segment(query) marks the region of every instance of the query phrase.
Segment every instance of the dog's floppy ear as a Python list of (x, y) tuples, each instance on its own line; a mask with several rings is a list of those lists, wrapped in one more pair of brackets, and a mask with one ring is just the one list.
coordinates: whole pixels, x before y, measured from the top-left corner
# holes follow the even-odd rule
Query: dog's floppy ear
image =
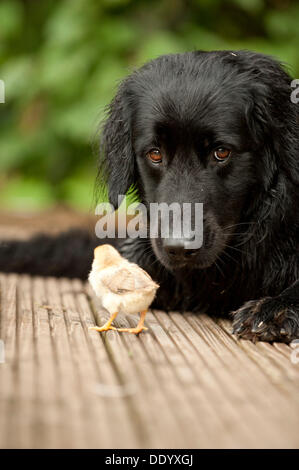
[(247, 111), (247, 119), (253, 140), (263, 144), (262, 153), (262, 160), (267, 168), (267, 172), (262, 173), (266, 176), (263, 183), (266, 190), (271, 186), (276, 173), (280, 169), (294, 181), (298, 183), (299, 178), (298, 165), (298, 147), (299, 143), (298, 134), (298, 122), (296, 106), (291, 102), (291, 78), (281, 65), (280, 63), (266, 56), (259, 56), (257, 61), (255, 74), (259, 80), (252, 80), (252, 87), (253, 95)]
[(277, 148), (280, 139), (279, 132), (276, 128), (276, 124), (273, 118), (271, 106), (269, 106), (268, 89), (264, 84), (260, 84), (255, 87), (254, 94), (251, 101), (249, 101), (246, 112), (247, 122), (252, 140), (251, 143), (255, 145), (255, 149), (260, 155), (258, 162), (259, 165), (263, 166), (259, 174), (263, 176), (262, 184), (266, 191), (271, 187), (274, 176), (278, 169), (279, 160), (277, 153)]
[(101, 149), (99, 177), (102, 183), (106, 184), (108, 191), (109, 202), (117, 209), (119, 205), (118, 195), (125, 195), (132, 184), (134, 184), (135, 161), (131, 138), (131, 114), (129, 108), (127, 96), (127, 86), (125, 80), (120, 86), (118, 91), (108, 108), (108, 114), (103, 129), (101, 141)]

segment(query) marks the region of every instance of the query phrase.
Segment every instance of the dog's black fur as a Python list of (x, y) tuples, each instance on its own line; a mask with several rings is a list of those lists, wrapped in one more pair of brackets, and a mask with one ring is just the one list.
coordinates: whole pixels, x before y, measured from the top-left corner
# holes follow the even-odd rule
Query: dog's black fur
[[(291, 101), (291, 78), (280, 64), (267, 56), (246, 51), (197, 52), (163, 56), (147, 64), (124, 80), (111, 104), (103, 132), (100, 178), (108, 185), (110, 201), (116, 208), (119, 194), (125, 194), (133, 184), (141, 201), (146, 205), (152, 202), (202, 202), (204, 206), (204, 244), (192, 257), (181, 258), (169, 256), (161, 239), (130, 239), (115, 241), (122, 254), (148, 271), (161, 285), (154, 306), (163, 309), (199, 310), (211, 313), (228, 313), (234, 310), (234, 330), (240, 336), (246, 339), (289, 342), (299, 336), (299, 262), (298, 256), (299, 202), (299, 107)], [(44, 260), (51, 259), (54, 248), (50, 244), (55, 242), (37, 239), (20, 244), (16, 242), (2, 247), (0, 258), (0, 269), (43, 274), (86, 276), (91, 262), (91, 251), (97, 241), (71, 234), (62, 236), (64, 248), (67, 236), (77, 241), (77, 251), (68, 248), (69, 254), (57, 252), (52, 271), (37, 263), (38, 249)], [(161, 164), (153, 164), (147, 156), (152, 148), (159, 149), (163, 158)], [(220, 147), (230, 150), (229, 158), (220, 162), (215, 159), (214, 152)], [(82, 238), (85, 251), (79, 245)], [(85, 262), (80, 261), (83, 254)]]

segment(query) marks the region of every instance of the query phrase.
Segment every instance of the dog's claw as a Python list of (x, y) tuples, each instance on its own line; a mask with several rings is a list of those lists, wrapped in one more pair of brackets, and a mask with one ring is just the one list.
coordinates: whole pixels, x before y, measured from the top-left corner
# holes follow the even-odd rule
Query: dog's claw
[(237, 336), (254, 341), (258, 340), (271, 342), (276, 341), (290, 342), (296, 336), (298, 329), (298, 321), (293, 309), (282, 303), (280, 299), (272, 298), (266, 298), (255, 301), (248, 302), (236, 312), (234, 314), (234, 319), (235, 327), (233, 331)]
[(251, 330), (252, 333), (261, 333), (266, 327), (264, 323), (264, 321), (260, 321), (258, 324), (253, 326)]
[(243, 327), (241, 326), (237, 328), (234, 328), (233, 330), (233, 334), (238, 335), (241, 331)]

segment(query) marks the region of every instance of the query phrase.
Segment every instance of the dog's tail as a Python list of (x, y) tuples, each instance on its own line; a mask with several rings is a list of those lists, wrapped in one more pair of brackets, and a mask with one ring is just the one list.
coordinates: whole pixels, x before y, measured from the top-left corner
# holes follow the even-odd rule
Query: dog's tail
[(39, 234), (27, 240), (10, 240), (0, 242), (0, 272), (27, 273), (33, 275), (64, 277), (86, 279), (91, 268), (94, 248), (101, 243), (94, 235), (86, 230), (76, 229), (72, 229), (55, 236), (43, 234)]

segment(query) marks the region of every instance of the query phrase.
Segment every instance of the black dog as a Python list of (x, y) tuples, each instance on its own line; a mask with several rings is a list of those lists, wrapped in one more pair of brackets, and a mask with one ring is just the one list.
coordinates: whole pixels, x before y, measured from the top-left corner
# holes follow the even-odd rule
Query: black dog
[[(140, 199), (147, 206), (152, 202), (202, 202), (204, 206), (204, 236), (202, 248), (188, 251), (188, 239), (134, 239), (118, 240), (117, 245), (123, 255), (145, 268), (161, 285), (154, 306), (163, 309), (199, 310), (217, 314), (234, 311), (234, 331), (243, 338), (288, 342), (299, 337), (299, 259), (298, 255), (299, 203), (299, 107), (291, 101), (291, 78), (279, 63), (266, 56), (245, 51), (223, 51), (219, 52), (196, 52), (163, 56), (147, 64), (124, 80), (111, 104), (103, 132), (100, 177), (108, 185), (110, 201), (116, 208), (119, 194), (125, 194), (133, 184)], [(24, 243), (11, 243), (1, 249), (0, 269), (45, 274), (86, 276), (91, 260), (91, 248), (95, 242), (78, 233), (75, 250), (68, 245), (69, 256), (64, 252), (62, 257), (56, 250), (56, 258), (51, 257), (55, 250), (55, 240), (37, 238), (26, 245), (27, 261), (24, 260)], [(37, 249), (41, 258), (54, 259), (50, 270), (35, 262)], [(64, 249), (69, 237), (74, 241), (74, 234), (68, 234), (61, 237)]]

